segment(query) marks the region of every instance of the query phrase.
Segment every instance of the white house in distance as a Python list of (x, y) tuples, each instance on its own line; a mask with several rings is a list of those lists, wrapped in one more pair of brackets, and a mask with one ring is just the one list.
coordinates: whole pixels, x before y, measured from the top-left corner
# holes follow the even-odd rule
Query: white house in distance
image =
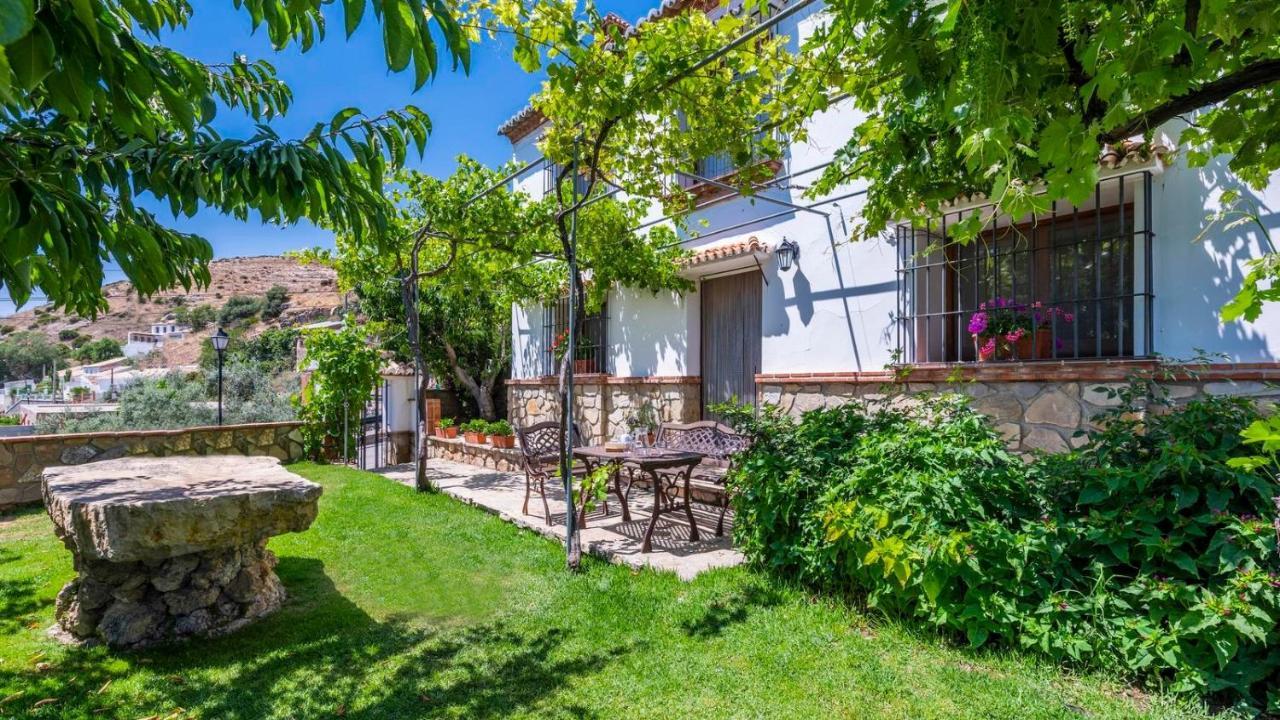
[(126, 357), (131, 358), (142, 356), (161, 348), (167, 340), (178, 340), (183, 338), (191, 332), (192, 328), (171, 321), (152, 324), (148, 332), (133, 331), (128, 333), (127, 340), (123, 348), (123, 352)]
[[(731, 398), (780, 405), (791, 413), (884, 392), (887, 382), (904, 382), (908, 392), (956, 388), (970, 393), (1016, 448), (1063, 449), (1109, 399), (1095, 388), (1153, 369), (1160, 363), (1207, 353), (1223, 356), (1180, 378), (1172, 390), (1176, 398), (1205, 393), (1268, 394), (1264, 381), (1280, 378), (1280, 311), (1268, 311), (1255, 323), (1221, 324), (1218, 310), (1238, 290), (1242, 263), (1261, 254), (1267, 243), (1255, 227), (1214, 228), (1198, 240), (1224, 189), (1238, 188), (1262, 210), (1263, 221), (1274, 233), (1280, 226), (1280, 176), (1262, 193), (1254, 193), (1233, 177), (1224, 160), (1193, 170), (1179, 154), (1180, 124), (1168, 124), (1153, 148), (1126, 144), (1100, 156), (1101, 179), (1092, 198), (1077, 208), (1060, 200), (1042, 217), (996, 218), (975, 244), (923, 254), (947, 238), (947, 228), (968, 214), (990, 210), (984, 198), (960, 198), (925, 227), (901, 226), (875, 240), (853, 240), (848, 233), (860, 213), (865, 185), (849, 185), (817, 199), (803, 193), (849, 135), (858, 117), (847, 100), (812, 119), (808, 140), (787, 146), (774, 179), (750, 201), (689, 177), (703, 199), (687, 226), (704, 230), (685, 244), (692, 253), (685, 270), (698, 289), (685, 295), (613, 290), (602, 313), (587, 323), (577, 416), (596, 438), (617, 436), (634, 404), (649, 399), (668, 420), (708, 418), (707, 406)], [(550, 341), (564, 330), (564, 307), (513, 307), (513, 369), (507, 392), (512, 419), (518, 425), (557, 417)], [(999, 299), (1041, 308), (1034, 342), (1025, 340), (1016, 360), (981, 358), (967, 327), (974, 313)], [(498, 129), (511, 141), (517, 162), (538, 160), (537, 144), (545, 118), (527, 107)], [(810, 34), (823, 15), (817, 2), (782, 21), (775, 31), (796, 41)], [(514, 180), (514, 187), (537, 197), (546, 191), (552, 169), (541, 162)], [(733, 12), (711, 1), (666, 0), (649, 17), (682, 12)], [(698, 161), (693, 173), (712, 180), (735, 169), (722, 157)], [(797, 250), (784, 270), (779, 248)]]

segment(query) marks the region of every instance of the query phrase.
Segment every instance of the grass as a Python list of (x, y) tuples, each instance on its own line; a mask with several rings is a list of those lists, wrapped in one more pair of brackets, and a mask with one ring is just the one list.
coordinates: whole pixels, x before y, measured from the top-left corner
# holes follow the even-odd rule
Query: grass
[(671, 575), (588, 561), (582, 574), (566, 574), (559, 545), (443, 496), (424, 496), (374, 475), (342, 468), (302, 464), (293, 469), (325, 486), (319, 518), (308, 532), (272, 540), (291, 599), (280, 612), (234, 636), (135, 653), (63, 648), (46, 637), (57, 590), (73, 575), (69, 555), (53, 537), (51, 524), (38, 508), (0, 518), (0, 717), (89, 718), (197, 717), (206, 719), (593, 717), (1111, 718), (1198, 718), (1199, 711), (1092, 676), (1075, 676), (1017, 653), (972, 652), (894, 622), (870, 618), (831, 600), (817, 599), (747, 569), (721, 570), (685, 584)]

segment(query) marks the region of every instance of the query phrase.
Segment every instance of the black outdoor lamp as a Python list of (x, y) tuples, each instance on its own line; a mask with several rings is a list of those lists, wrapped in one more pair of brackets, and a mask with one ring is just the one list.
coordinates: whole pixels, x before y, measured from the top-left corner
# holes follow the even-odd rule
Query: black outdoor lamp
[(229, 335), (220, 327), (215, 334), (210, 337), (211, 344), (217, 355), (218, 383), (218, 425), (223, 425), (223, 357), (229, 341)]
[(789, 240), (784, 236), (782, 242), (777, 249), (777, 256), (779, 268), (781, 272), (787, 272), (791, 270), (800, 253), (798, 244)]

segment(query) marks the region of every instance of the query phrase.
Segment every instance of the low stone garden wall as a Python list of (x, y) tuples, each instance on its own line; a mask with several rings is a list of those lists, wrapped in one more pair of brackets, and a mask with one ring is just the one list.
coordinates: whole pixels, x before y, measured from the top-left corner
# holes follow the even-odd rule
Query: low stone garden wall
[(517, 472), (522, 470), (521, 455), (519, 448), (509, 449), (466, 443), (463, 438), (447, 439), (431, 435), (428, 439), (428, 457), (464, 463), (505, 472)]
[[(647, 377), (622, 377), (595, 374), (575, 377), (575, 419), (591, 444), (597, 444), (629, 430), (627, 418), (645, 402), (649, 402), (665, 422), (693, 422), (700, 418), (700, 378), (695, 376)], [(515, 379), (507, 381), (508, 406), (513, 426), (527, 426), (538, 422), (558, 420), (558, 377)]]
[(798, 415), (809, 409), (838, 406), (851, 400), (880, 401), (896, 394), (960, 392), (972, 396), (974, 407), (989, 416), (1012, 449), (1025, 452), (1036, 450), (1058, 452), (1080, 445), (1084, 438), (1076, 433), (1094, 427), (1095, 417), (1121, 402), (1107, 391), (1123, 388), (1132, 377), (1149, 377), (1166, 388), (1170, 402), (1181, 402), (1207, 395), (1230, 395), (1250, 397), (1268, 405), (1280, 399), (1280, 368), (1274, 365), (1224, 364), (1199, 367), (1160, 365), (1150, 361), (1003, 363), (980, 366), (911, 369), (898, 372), (756, 376), (758, 401), (777, 405), (790, 414)]
[(160, 430), (83, 433), (0, 438), (0, 508), (39, 501), (41, 497), (40, 475), (47, 466), (74, 465), (129, 456), (214, 455), (259, 455), (275, 457), (286, 463), (303, 458), (302, 436), (299, 422), (279, 422)]

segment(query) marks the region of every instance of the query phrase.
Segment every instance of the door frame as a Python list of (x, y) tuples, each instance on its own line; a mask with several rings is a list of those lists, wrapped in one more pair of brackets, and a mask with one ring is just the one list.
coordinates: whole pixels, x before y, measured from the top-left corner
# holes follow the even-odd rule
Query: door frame
[[(763, 321), (764, 286), (766, 282), (763, 269), (757, 264), (698, 276), (699, 309), (698, 313), (699, 333), (699, 417), (703, 419), (707, 417), (706, 403), (707, 395), (705, 388), (706, 378), (704, 371), (709, 354), (708, 339), (704, 320), (706, 309), (704, 287), (705, 281), (716, 280), (737, 275), (754, 274), (759, 282), (760, 298), (759, 321)], [(753, 368), (750, 382), (752, 390), (750, 399), (752, 407), (758, 407), (758, 402), (754, 375), (759, 374), (762, 357), (763, 324), (757, 330), (756, 336), (760, 344), (760, 355), (757, 359), (757, 367)]]

